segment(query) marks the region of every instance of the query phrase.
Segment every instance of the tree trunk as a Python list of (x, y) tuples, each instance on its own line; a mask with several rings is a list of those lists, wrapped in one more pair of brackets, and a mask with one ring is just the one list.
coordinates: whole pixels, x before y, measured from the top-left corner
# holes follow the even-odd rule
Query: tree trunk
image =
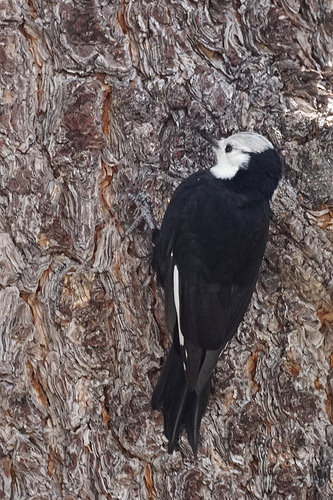
[[(1, 0), (0, 73), (1, 98), (0, 143), (0, 499), (109, 499), (333, 499), (333, 358), (331, 286), (333, 272), (332, 209), (332, 9), (329, 0), (202, 1), (192, 0), (97, 0), (92, 1)], [(284, 176), (274, 200), (270, 238), (257, 289), (243, 324), (220, 358), (208, 409), (201, 426), (201, 446), (195, 459), (185, 438), (180, 439), (180, 451), (167, 455), (161, 415), (150, 408), (150, 399), (170, 340), (164, 324), (163, 299), (150, 267), (151, 231), (140, 216), (137, 199), (142, 193), (150, 197), (152, 210), (159, 225), (173, 189), (190, 173), (213, 164), (212, 153), (195, 130), (198, 126), (220, 135), (251, 129), (266, 135), (281, 151), (286, 161)]]

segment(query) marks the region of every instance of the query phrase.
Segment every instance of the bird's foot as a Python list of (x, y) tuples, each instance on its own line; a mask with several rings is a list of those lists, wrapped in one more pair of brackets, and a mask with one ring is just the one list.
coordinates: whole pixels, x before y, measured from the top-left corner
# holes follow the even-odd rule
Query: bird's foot
[(135, 203), (136, 207), (135, 212), (134, 210), (135, 219), (126, 231), (125, 236), (126, 236), (133, 232), (139, 225), (143, 220), (152, 231), (156, 230), (156, 226), (150, 206), (151, 202), (150, 196), (141, 192), (137, 194), (129, 193), (129, 198)]

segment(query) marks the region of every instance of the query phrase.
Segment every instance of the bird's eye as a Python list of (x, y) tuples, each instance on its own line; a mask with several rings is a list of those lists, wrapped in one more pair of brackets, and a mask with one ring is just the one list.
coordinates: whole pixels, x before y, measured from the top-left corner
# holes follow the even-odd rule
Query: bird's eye
[(225, 148), (225, 152), (228, 153), (232, 151), (232, 146), (229, 144), (227, 144)]

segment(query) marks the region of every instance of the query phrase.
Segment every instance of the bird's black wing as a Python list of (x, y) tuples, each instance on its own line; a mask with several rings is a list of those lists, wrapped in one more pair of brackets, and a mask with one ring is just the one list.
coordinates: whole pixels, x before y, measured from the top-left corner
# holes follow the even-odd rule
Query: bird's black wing
[[(159, 248), (165, 294), (167, 324), (169, 331), (174, 332), (174, 341), (179, 347), (184, 365), (186, 381), (191, 388), (204, 386), (215, 367), (219, 353), (236, 331), (250, 301), (256, 282), (266, 243), (269, 219), (269, 204), (253, 206), (245, 199), (228, 191), (223, 184), (212, 177), (210, 173), (199, 173), (184, 181), (178, 189), (170, 203), (161, 228)], [(179, 300), (178, 316), (175, 299)], [(177, 279), (178, 294), (175, 286), (175, 278)]]

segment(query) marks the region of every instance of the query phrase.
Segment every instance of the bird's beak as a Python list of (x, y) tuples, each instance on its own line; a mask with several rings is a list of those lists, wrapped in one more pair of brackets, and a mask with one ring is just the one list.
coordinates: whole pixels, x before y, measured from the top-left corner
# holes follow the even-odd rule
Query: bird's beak
[(217, 148), (219, 147), (218, 140), (213, 136), (207, 132), (198, 128), (197, 127), (197, 132), (215, 148)]

